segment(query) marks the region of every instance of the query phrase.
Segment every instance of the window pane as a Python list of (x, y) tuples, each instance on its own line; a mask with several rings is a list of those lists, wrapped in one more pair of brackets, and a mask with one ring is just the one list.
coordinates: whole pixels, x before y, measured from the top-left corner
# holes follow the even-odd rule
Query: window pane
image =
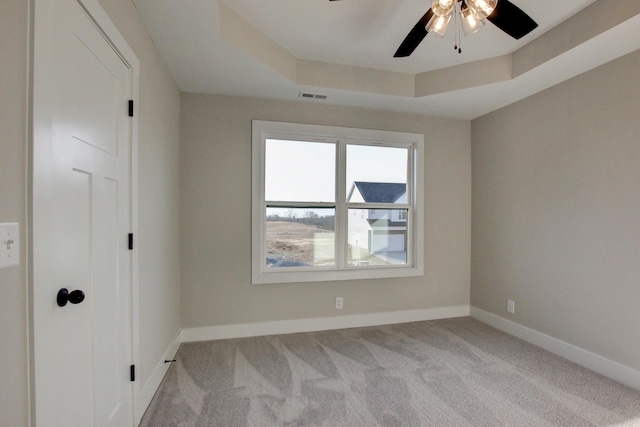
[(335, 144), (297, 141), (266, 139), (265, 144), (265, 201), (316, 202), (335, 202)]
[(266, 233), (266, 267), (335, 266), (335, 208), (267, 208)]
[(398, 265), (407, 263), (407, 209), (349, 209), (348, 220), (348, 260), (350, 266), (383, 265)]
[(375, 146), (357, 145), (347, 144), (346, 182), (347, 201), (354, 203), (407, 203), (407, 180), (408, 150), (404, 148), (398, 148)]

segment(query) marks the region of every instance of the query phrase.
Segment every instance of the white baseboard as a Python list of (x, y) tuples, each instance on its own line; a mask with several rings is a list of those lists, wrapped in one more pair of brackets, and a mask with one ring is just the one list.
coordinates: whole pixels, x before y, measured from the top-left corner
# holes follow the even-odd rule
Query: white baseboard
[(475, 307), (471, 307), (471, 316), (476, 319), (493, 327), (544, 349), (600, 374), (635, 389), (640, 390), (640, 371), (631, 368), (558, 339)]
[(179, 348), (181, 342), (179, 340), (181, 332), (178, 332), (165, 352), (162, 357), (158, 362), (151, 375), (144, 385), (140, 388), (135, 400), (135, 425), (139, 424), (154, 395), (158, 389), (166, 373), (170, 366), (170, 363), (165, 363), (165, 360), (170, 360), (174, 358)]
[(318, 331), (383, 325), (470, 316), (470, 305), (456, 306), (404, 311), (389, 312), (321, 318), (302, 319), (244, 324), (191, 328), (183, 329), (179, 337), (179, 342), (191, 342), (235, 338)]

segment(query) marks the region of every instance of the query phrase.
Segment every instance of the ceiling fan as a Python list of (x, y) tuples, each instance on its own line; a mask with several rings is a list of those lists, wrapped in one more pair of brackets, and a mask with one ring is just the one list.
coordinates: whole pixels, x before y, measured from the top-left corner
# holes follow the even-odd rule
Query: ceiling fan
[(465, 34), (472, 33), (484, 25), (484, 19), (488, 20), (511, 37), (519, 39), (533, 31), (538, 25), (530, 16), (508, 0), (432, 0), (432, 6), (410, 31), (394, 55), (394, 57), (406, 57), (412, 54), (413, 52), (430, 31), (442, 38), (452, 16), (456, 18), (460, 17), (459, 22)]

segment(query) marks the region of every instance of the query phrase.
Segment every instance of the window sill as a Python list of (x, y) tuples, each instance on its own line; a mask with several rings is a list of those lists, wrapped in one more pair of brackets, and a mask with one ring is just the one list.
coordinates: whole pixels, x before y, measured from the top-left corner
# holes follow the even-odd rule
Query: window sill
[(252, 284), (302, 283), (309, 282), (341, 281), (352, 280), (365, 280), (410, 277), (419, 277), (424, 275), (424, 270), (422, 266), (398, 266), (388, 267), (372, 267), (362, 268), (352, 267), (347, 269), (335, 270), (317, 270), (311, 271), (307, 270), (275, 271), (261, 271), (253, 272), (252, 277)]

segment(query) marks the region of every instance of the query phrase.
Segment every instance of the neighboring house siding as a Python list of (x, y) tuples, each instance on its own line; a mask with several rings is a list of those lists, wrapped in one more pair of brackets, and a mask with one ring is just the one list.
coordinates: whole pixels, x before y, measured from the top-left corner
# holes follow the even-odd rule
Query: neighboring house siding
[[(381, 209), (362, 209), (360, 210), (353, 210), (349, 216), (349, 233), (348, 242), (351, 248), (363, 249), (374, 254), (385, 254), (391, 252), (406, 252), (407, 247), (406, 224), (406, 217), (402, 218), (399, 210)], [(405, 203), (407, 199), (406, 184), (388, 183), (355, 182), (349, 193), (349, 202), (360, 203)], [(359, 252), (355, 251), (351, 252), (355, 254)]]

